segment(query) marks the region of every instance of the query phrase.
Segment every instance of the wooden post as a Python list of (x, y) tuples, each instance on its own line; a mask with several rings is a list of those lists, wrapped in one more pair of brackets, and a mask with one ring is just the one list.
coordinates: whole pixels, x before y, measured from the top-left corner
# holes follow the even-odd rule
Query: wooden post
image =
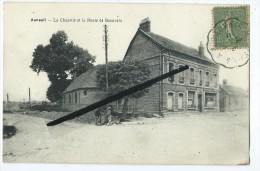
[(29, 104), (31, 110), (31, 97), (30, 86), (29, 88)]
[(7, 92), (7, 103), (9, 103), (9, 94)]
[[(107, 34), (108, 30), (107, 32), (107, 25), (104, 25), (104, 34), (105, 48), (105, 59), (106, 65), (105, 63), (106, 75), (106, 96), (108, 92), (108, 51), (107, 53), (108, 49), (107, 51), (108, 45), (108, 43), (107, 36), (108, 38)], [(108, 105), (106, 105), (106, 114), (108, 110)], [(107, 121), (107, 117), (105, 120)]]

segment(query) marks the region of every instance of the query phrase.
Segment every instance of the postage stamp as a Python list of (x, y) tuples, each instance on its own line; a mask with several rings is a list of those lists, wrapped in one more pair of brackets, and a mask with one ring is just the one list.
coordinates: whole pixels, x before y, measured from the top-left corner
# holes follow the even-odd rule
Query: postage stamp
[(248, 7), (246, 6), (241, 6), (237, 7), (215, 7), (213, 10), (213, 15), (215, 29), (214, 32), (215, 36), (214, 37), (214, 42), (215, 48), (244, 48), (249, 46), (249, 41), (248, 12)]
[(249, 59), (250, 37), (250, 18), (249, 14), (250, 8), (246, 4), (242, 6), (228, 6), (216, 7), (212, 8), (212, 27), (210, 31), (209, 29), (208, 36), (207, 49), (213, 61), (227, 68), (240, 67), (248, 63)]

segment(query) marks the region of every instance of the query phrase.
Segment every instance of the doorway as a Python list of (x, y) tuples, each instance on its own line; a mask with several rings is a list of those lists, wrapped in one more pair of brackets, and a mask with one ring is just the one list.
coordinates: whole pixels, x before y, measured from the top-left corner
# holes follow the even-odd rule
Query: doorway
[(178, 109), (183, 109), (184, 108), (183, 103), (184, 97), (183, 93), (179, 93), (178, 100)]
[(169, 110), (173, 110), (173, 99), (174, 95), (173, 97), (174, 94), (171, 92), (169, 92), (167, 96), (167, 109)]

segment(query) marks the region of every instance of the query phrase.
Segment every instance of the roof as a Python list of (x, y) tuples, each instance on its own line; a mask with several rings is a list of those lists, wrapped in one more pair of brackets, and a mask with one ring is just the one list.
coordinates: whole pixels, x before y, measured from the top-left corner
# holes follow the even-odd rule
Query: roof
[(220, 85), (220, 91), (222, 91), (227, 94), (232, 96), (236, 96), (243, 97), (248, 96), (248, 92), (241, 88), (233, 86), (227, 85)]
[(92, 88), (96, 88), (97, 87), (96, 80), (96, 73), (99, 66), (95, 66), (93, 67), (84, 73), (83, 73), (77, 77), (73, 79), (72, 83), (67, 87), (63, 93), (66, 93), (72, 91), (76, 89)]
[(202, 60), (209, 62), (213, 64), (215, 64), (213, 61), (204, 55), (203, 56), (199, 56), (198, 50), (187, 46), (177, 42), (164, 37), (153, 33), (151, 32), (146, 32), (140, 29), (137, 30), (139, 31), (148, 37), (153, 41), (163, 48), (177, 52), (188, 55), (197, 59)]

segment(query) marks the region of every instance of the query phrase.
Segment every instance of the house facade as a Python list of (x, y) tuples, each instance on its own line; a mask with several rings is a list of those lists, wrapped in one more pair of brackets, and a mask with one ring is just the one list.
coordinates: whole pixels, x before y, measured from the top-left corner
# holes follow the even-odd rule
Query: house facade
[(162, 112), (171, 111), (201, 111), (199, 112), (208, 111), (219, 111), (219, 67), (207, 57), (204, 54), (204, 48), (201, 42), (196, 50), (151, 32), (151, 23), (149, 19), (144, 19), (141, 23), (126, 52), (124, 60), (131, 61), (137, 60), (145, 62), (149, 64), (151, 71), (151, 78), (158, 76), (169, 71), (185, 65), (189, 65), (189, 70), (182, 72), (160, 82), (150, 87), (149, 92), (143, 97), (136, 100), (135, 104), (136, 111)]
[(248, 110), (249, 106), (249, 92), (247, 92), (239, 87), (231, 86), (227, 84), (227, 80), (223, 80), (223, 84), (221, 85), (220, 86), (220, 112), (232, 111), (243, 110)]

